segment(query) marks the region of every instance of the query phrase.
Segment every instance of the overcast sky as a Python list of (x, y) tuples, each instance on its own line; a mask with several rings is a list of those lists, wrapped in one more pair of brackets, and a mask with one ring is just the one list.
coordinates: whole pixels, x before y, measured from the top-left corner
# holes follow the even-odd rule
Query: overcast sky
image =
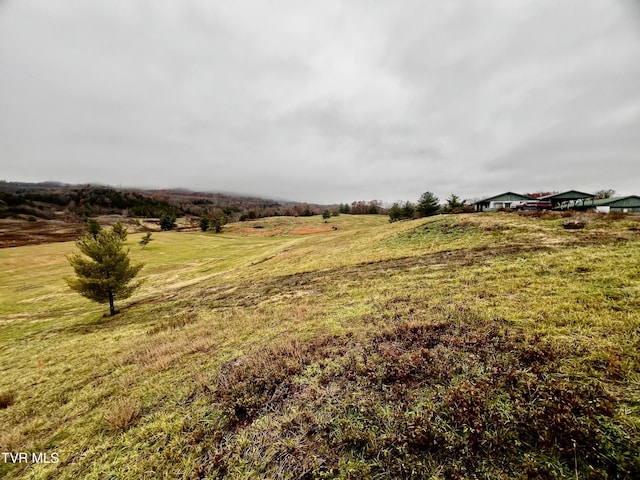
[(259, 196), (322, 203), (350, 202), (354, 200), (414, 200), (429, 189), (443, 199), (452, 192), (469, 199), (512, 190), (520, 193), (550, 190), (613, 188), (621, 194), (640, 194), (640, 8), (636, 0), (401, 0), (266, 0), (262, 1), (158, 0), (0, 0), (0, 179), (11, 181), (57, 181), (247, 193)]

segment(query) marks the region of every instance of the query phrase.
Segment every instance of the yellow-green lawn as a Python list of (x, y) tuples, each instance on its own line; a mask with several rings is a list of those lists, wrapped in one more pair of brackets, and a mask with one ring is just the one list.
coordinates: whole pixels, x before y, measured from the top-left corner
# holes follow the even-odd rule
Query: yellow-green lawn
[[(127, 243), (133, 262), (143, 262), (143, 287), (130, 298), (118, 303), (119, 315), (107, 317), (108, 307), (89, 302), (69, 289), (63, 279), (74, 274), (65, 257), (75, 250), (73, 242), (0, 249), (0, 452), (56, 452), (60, 462), (45, 464), (0, 462), (0, 475), (9, 478), (345, 478), (384, 478), (407, 469), (406, 478), (468, 476), (473, 468), (495, 478), (558, 476), (588, 478), (632, 478), (637, 472), (640, 423), (640, 219), (590, 216), (585, 230), (566, 231), (559, 216), (533, 217), (499, 213), (433, 217), (390, 224), (387, 216), (337, 216), (324, 223), (321, 218), (272, 218), (227, 225), (222, 233), (157, 232), (145, 250), (138, 245), (141, 235), (129, 235)], [(481, 376), (503, 362), (512, 362), (520, 380), (509, 389), (530, 389), (524, 397), (494, 397), (488, 411), (500, 405), (500, 428), (490, 433), (485, 416), (481, 429), (460, 405), (460, 424), (450, 421), (430, 433), (415, 433), (409, 417), (432, 411), (422, 423), (445, 422), (444, 402), (463, 384), (466, 393), (490, 382)], [(519, 434), (503, 418), (534, 415), (537, 396), (530, 396), (532, 375), (548, 389), (559, 380), (568, 386), (555, 396), (571, 407), (556, 414), (561, 424), (566, 414), (574, 436), (582, 435), (590, 450), (533, 433)], [(432, 349), (414, 358), (398, 334), (450, 323), (459, 329), (437, 337)], [(468, 368), (436, 382), (417, 366), (404, 375), (396, 371), (439, 352), (456, 366), (457, 359)], [(470, 445), (470, 460), (460, 461), (439, 442), (448, 435), (452, 444)], [(490, 347), (491, 363), (483, 349), (494, 336), (513, 346)], [(452, 338), (467, 338), (484, 331), (475, 344), (454, 345)], [(495, 445), (514, 440), (524, 444), (506, 453)], [(580, 403), (606, 397), (607, 401), (592, 411)], [(548, 354), (527, 363), (532, 347)], [(494, 371), (492, 390), (507, 389)], [(374, 365), (397, 369), (391, 377)], [(534, 402), (521, 412), (519, 402)]]

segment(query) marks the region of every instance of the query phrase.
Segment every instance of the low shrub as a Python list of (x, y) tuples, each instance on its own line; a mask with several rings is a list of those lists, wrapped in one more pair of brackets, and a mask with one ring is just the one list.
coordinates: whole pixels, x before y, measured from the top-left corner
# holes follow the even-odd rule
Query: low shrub
[(0, 393), (0, 409), (5, 409), (14, 404), (16, 396), (14, 391), (3, 391), (1, 392)]

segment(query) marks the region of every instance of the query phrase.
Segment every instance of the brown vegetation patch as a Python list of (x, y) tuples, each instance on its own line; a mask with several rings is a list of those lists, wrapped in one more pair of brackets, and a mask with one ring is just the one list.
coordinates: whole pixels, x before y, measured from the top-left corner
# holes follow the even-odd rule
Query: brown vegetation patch
[(140, 399), (128, 397), (116, 401), (108, 407), (108, 412), (105, 414), (104, 419), (108, 428), (113, 431), (122, 431), (126, 429), (136, 421), (140, 415), (141, 409)]
[(66, 222), (58, 220), (38, 220), (34, 222), (18, 220), (4, 219), (0, 221), (0, 248), (14, 247), (54, 242), (60, 242), (73, 241), (85, 233), (85, 228), (83, 224), (79, 222)]
[[(200, 459), (199, 473), (206, 475), (223, 475), (230, 471), (268, 478), (284, 478), (280, 471), (295, 478), (429, 478), (437, 473), (445, 478), (546, 478), (578, 475), (585, 478), (632, 478), (640, 472), (640, 462), (635, 454), (639, 440), (614, 420), (616, 401), (596, 379), (576, 381), (560, 374), (560, 365), (565, 357), (575, 354), (536, 335), (529, 335), (501, 320), (483, 321), (462, 309), (446, 321), (434, 323), (400, 321), (368, 338), (322, 338), (311, 342), (283, 341), (280, 345), (237, 358), (223, 366), (209, 394), (214, 405), (223, 412), (219, 425), (208, 432), (199, 429), (198, 440), (207, 444), (209, 453)], [(246, 438), (251, 440), (251, 449), (246, 449)]]
[[(39, 219), (33, 221), (10, 219), (0, 219), (0, 248), (14, 247), (47, 243), (74, 241), (86, 233), (86, 228), (84, 223), (80, 221), (46, 220)], [(123, 223), (130, 233), (148, 230), (141, 225), (137, 226), (134, 219), (117, 215), (105, 215), (96, 218), (102, 227), (111, 226), (118, 222)]]
[[(251, 355), (243, 356), (233, 360), (222, 366), (221, 372), (216, 381), (216, 390), (218, 398), (223, 401), (230, 423), (244, 422), (252, 420), (267, 404), (272, 405), (284, 401), (296, 388), (293, 383), (295, 376), (301, 373), (305, 366), (326, 354), (330, 339), (308, 343), (285, 338), (277, 345)], [(336, 344), (340, 343), (337, 337), (332, 339)]]
[(575, 216), (578, 212), (571, 210), (560, 211), (538, 210), (520, 210), (515, 212), (518, 216), (539, 218), (547, 220), (551, 220), (563, 218), (567, 218)]

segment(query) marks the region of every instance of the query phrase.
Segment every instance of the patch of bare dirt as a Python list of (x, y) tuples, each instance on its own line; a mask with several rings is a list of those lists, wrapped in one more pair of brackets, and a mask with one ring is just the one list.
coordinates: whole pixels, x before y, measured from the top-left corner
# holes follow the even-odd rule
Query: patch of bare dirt
[(85, 233), (85, 226), (80, 222), (67, 222), (59, 220), (47, 220), (29, 221), (8, 219), (0, 220), (0, 248), (14, 247), (54, 242), (60, 242), (73, 241)]
[[(32, 221), (17, 219), (0, 219), (0, 248), (14, 247), (47, 243), (74, 241), (87, 232), (83, 221), (77, 220), (66, 221), (62, 220), (40, 220)], [(106, 228), (118, 222), (124, 224), (130, 234), (152, 230), (160, 230), (159, 225), (148, 222), (137, 224), (134, 219), (117, 215), (104, 215), (97, 218), (100, 225)], [(182, 229), (187, 230), (187, 226)]]

